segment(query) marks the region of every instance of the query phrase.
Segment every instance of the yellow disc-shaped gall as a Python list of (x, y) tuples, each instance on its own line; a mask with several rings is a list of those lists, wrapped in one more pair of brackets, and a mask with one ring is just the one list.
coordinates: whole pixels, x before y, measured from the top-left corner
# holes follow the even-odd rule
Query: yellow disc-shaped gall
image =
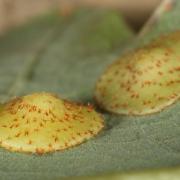
[(180, 96), (180, 31), (178, 31), (165, 36), (162, 36), (148, 45), (142, 48), (126, 54), (108, 68), (105, 72), (100, 78), (96, 86), (95, 97), (99, 105), (106, 110), (119, 114), (131, 115), (143, 115), (157, 112), (161, 110), (175, 102)]
[(67, 149), (68, 148), (77, 145), (90, 138), (98, 134), (103, 127), (103, 120), (100, 114), (96, 113), (90, 106), (86, 106), (80, 105), (64, 100), (59, 99), (57, 96), (47, 93), (34, 93), (36, 94), (29, 95), (12, 100), (3, 105), (0, 111), (0, 146), (12, 151), (27, 152), (43, 154), (43, 153), (50, 152)]

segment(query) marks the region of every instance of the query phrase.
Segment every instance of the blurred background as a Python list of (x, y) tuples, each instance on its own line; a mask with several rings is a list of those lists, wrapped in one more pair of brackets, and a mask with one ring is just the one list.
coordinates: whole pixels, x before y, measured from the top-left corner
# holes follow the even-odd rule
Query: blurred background
[(157, 6), (160, 4), (161, 0), (135, 0), (131, 1), (123, 0), (0, 0), (0, 34), (7, 31), (12, 27), (19, 25), (27, 21), (31, 18), (38, 15), (45, 13), (49, 10), (56, 8), (58, 8), (60, 13), (66, 15), (72, 11), (76, 8), (83, 6), (93, 7), (114, 8), (119, 10), (125, 19), (128, 24), (135, 30), (133, 31), (138, 31), (140, 28), (149, 17)]

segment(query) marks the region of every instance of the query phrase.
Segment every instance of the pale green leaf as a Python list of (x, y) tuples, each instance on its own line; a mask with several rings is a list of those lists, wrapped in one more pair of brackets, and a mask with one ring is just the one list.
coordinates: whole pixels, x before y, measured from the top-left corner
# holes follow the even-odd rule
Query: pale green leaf
[[(132, 34), (122, 21), (119, 15), (115, 12), (83, 10), (68, 18), (61, 18), (56, 15), (52, 15), (32, 23), (21, 29), (12, 32), (0, 40), (0, 90), (1, 100), (3, 101), (13, 96), (30, 93), (36, 91), (45, 91), (57, 93), (66, 98), (86, 103), (93, 102), (94, 87), (98, 77), (99, 77), (108, 64), (112, 63), (120, 54), (125, 46), (132, 45)], [(64, 152), (58, 152), (41, 156), (15, 153), (0, 149), (0, 173), (2, 179), (53, 179), (70, 176), (93, 175), (105, 173), (136, 169), (167, 167), (175, 166), (180, 164), (180, 123), (179, 119), (180, 113), (180, 104), (176, 103), (175, 105), (160, 113), (154, 115), (141, 117), (134, 117), (116, 116), (103, 112), (106, 122), (106, 129), (97, 137), (79, 146)], [(159, 23), (151, 32), (141, 39), (141, 44), (163, 33), (179, 29), (179, 13), (180, 3), (178, 2), (174, 10), (164, 15)]]
[[(57, 13), (45, 16), (11, 32), (0, 39), (0, 100), (3, 102), (14, 96), (26, 94), (34, 92), (44, 91), (56, 93), (62, 97), (84, 102), (92, 101), (94, 85), (98, 76), (108, 63), (112, 61), (121, 50), (124, 45), (130, 41), (133, 35), (129, 28), (123, 22), (119, 13), (115, 11), (99, 10), (87, 10), (83, 9), (76, 12), (69, 17), (62, 17)], [(58, 152), (41, 156), (8, 152), (2, 148), (0, 150), (0, 179), (52, 179), (56, 177), (63, 176), (73, 175), (77, 170), (82, 173), (84, 168), (88, 168), (84, 165), (84, 161), (87, 161), (89, 157), (93, 158), (98, 141), (103, 137), (103, 133), (101, 136), (78, 147), (64, 152)], [(89, 160), (89, 165), (93, 163)], [(79, 167), (82, 167), (81, 171), (79, 171)], [(87, 169), (83, 172), (90, 171)]]

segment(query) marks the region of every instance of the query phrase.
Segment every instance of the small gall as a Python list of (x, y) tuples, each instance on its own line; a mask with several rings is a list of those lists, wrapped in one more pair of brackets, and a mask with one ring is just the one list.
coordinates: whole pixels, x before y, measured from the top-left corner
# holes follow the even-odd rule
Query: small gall
[[(2, 105), (0, 112), (0, 137), (1, 141), (0, 146), (5, 148), (11, 151), (35, 153), (40, 155), (49, 152), (64, 150), (77, 145), (98, 134), (102, 130), (104, 125), (104, 121), (101, 115), (96, 112), (92, 107), (88, 106), (81, 105), (74, 103), (61, 99), (56, 96), (49, 93), (35, 93), (33, 94), (14, 99)], [(85, 132), (93, 132), (89, 134)], [(11, 113), (12, 111), (17, 113)], [(90, 125), (93, 123), (93, 126)], [(83, 123), (79, 122), (83, 121)]]
[[(118, 60), (107, 68), (107, 69), (104, 73), (100, 78), (96, 85), (95, 96), (96, 101), (101, 107), (110, 112), (118, 114), (131, 115), (144, 115), (153, 113), (158, 112), (162, 110), (166, 107), (172, 104), (178, 100), (180, 96), (180, 30), (166, 35), (161, 36), (147, 45), (143, 47), (128, 53), (123, 56)], [(125, 103), (128, 103), (128, 106), (124, 106)], [(134, 79), (136, 79), (136, 83), (134, 83)], [(117, 74), (116, 72), (120, 72)], [(111, 81), (107, 80), (111, 79)]]

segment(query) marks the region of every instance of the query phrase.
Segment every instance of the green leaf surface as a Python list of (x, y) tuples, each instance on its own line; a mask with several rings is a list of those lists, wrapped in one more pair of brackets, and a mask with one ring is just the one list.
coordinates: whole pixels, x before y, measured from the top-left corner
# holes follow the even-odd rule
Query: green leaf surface
[[(2, 102), (14, 96), (26, 94), (34, 92), (44, 91), (56, 93), (63, 97), (76, 100), (87, 103), (92, 100), (94, 85), (98, 76), (108, 63), (115, 58), (119, 51), (119, 48), (129, 41), (133, 37), (132, 33), (124, 23), (118, 13), (114, 11), (96, 10), (85, 10), (80, 10), (69, 17), (61, 17), (57, 13), (46, 16), (23, 27), (15, 30), (9, 33), (0, 40), (0, 97)], [(64, 152), (58, 152), (41, 156), (8, 152), (2, 148), (0, 150), (0, 179), (52, 179), (56, 177), (72, 175), (79, 171), (79, 167), (86, 168), (86, 171), (89, 171), (84, 164), (88, 159), (90, 155), (93, 158), (99, 137), (83, 145)], [(93, 163), (89, 160), (89, 165)], [(91, 149), (89, 152), (89, 145)], [(81, 173), (84, 172), (82, 168)]]
[[(58, 14), (47, 16), (19, 29), (9, 33), (0, 40), (0, 97), (2, 102), (14, 96), (40, 91), (45, 91), (57, 93), (62, 97), (86, 103), (93, 102), (94, 87), (97, 80), (107, 65), (112, 63), (120, 54), (126, 45), (132, 44), (133, 35), (123, 22), (117, 12), (112, 11), (88, 10), (82, 10), (67, 18), (59, 17)], [(106, 123), (106, 129), (97, 137), (79, 146), (63, 152), (58, 152), (41, 156), (8, 152), (1, 148), (0, 151), (0, 174), (1, 179), (53, 179), (70, 176), (93, 175), (97, 174), (135, 169), (153, 168), (174, 166), (180, 164), (180, 123), (179, 119), (180, 113), (180, 104), (176, 103), (175, 105), (160, 113), (151, 116), (135, 117), (116, 116), (103, 112)], [(142, 39), (142, 43), (162, 33), (173, 30), (178, 29), (180, 25), (178, 20), (173, 17), (179, 18), (179, 13), (180, 3), (177, 3), (176, 8), (172, 11), (166, 14), (152, 32), (146, 37)]]

